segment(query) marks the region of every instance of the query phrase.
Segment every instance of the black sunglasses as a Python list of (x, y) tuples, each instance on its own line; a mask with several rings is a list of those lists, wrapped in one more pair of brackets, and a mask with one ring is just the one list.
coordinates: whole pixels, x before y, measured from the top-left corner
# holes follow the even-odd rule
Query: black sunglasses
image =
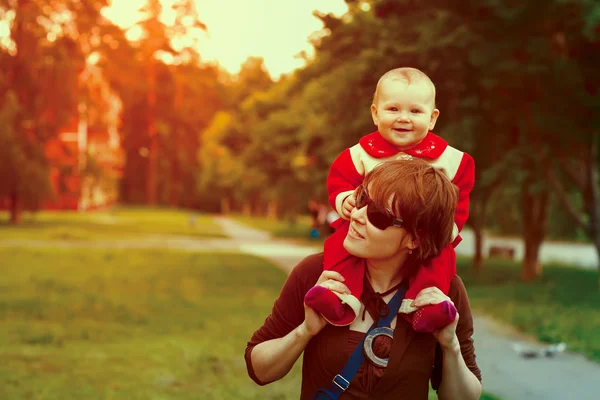
[(359, 209), (367, 205), (367, 217), (371, 224), (382, 231), (391, 226), (401, 227), (403, 224), (403, 220), (392, 215), (391, 210), (387, 209), (384, 211), (377, 207), (369, 196), (364, 185), (360, 185), (356, 190), (355, 194), (356, 202), (356, 208)]

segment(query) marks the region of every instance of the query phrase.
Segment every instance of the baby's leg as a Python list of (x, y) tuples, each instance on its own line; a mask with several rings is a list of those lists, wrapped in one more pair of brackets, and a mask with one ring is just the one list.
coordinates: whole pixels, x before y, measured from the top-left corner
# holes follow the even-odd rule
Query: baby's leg
[[(447, 295), (449, 290), (451, 280), (456, 275), (456, 259), (454, 248), (449, 244), (438, 256), (434, 258), (426, 265), (421, 266), (416, 275), (407, 292), (406, 299), (414, 299), (418, 294), (422, 290), (429, 287), (438, 287), (443, 293)], [(456, 317), (457, 311), (453, 304), (449, 301), (444, 301), (438, 304), (431, 305), (420, 308), (409, 314), (402, 314), (406, 320), (412, 323), (414, 330), (418, 332), (432, 332), (444, 327), (453, 322)]]
[(360, 309), (360, 297), (362, 292), (364, 275), (364, 260), (350, 255), (343, 247), (343, 243), (348, 231), (349, 224), (346, 222), (324, 242), (324, 270), (332, 270), (340, 273), (345, 278), (344, 283), (352, 294), (337, 294), (322, 286), (316, 286), (310, 289), (305, 296), (304, 303), (311, 308), (318, 312), (329, 322), (334, 325), (343, 326), (351, 324), (356, 317)]
[(435, 305), (430, 305), (419, 309), (412, 314), (412, 321), (413, 329), (418, 332), (426, 332), (430, 333), (442, 328), (453, 322), (456, 317), (457, 311), (454, 305), (447, 300)]
[(315, 286), (309, 290), (305, 296), (304, 301), (305, 304), (319, 313), (328, 321), (333, 324), (339, 324), (350, 317), (346, 314), (353, 311), (346, 305), (342, 304), (342, 300), (335, 295), (332, 291), (322, 286)]

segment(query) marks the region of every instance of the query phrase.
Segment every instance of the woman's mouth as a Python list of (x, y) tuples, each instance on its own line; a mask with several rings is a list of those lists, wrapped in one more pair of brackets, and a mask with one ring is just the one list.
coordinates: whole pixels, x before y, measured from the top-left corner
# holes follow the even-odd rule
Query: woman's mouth
[(349, 232), (350, 236), (357, 239), (364, 239), (364, 237), (355, 229), (351, 226), (350, 225)]

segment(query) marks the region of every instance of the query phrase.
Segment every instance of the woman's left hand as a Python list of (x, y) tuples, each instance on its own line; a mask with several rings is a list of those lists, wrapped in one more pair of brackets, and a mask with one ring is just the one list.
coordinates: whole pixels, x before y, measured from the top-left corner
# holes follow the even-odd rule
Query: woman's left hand
[[(460, 346), (456, 332), (457, 325), (459, 320), (459, 314), (457, 313), (453, 322), (438, 330), (433, 332), (434, 337), (438, 340), (443, 350), (459, 348)], [(413, 306), (418, 307), (425, 307), (423, 306), (438, 304), (444, 301), (448, 301), (453, 304), (452, 300), (437, 287), (429, 287), (420, 291), (413, 302)]]

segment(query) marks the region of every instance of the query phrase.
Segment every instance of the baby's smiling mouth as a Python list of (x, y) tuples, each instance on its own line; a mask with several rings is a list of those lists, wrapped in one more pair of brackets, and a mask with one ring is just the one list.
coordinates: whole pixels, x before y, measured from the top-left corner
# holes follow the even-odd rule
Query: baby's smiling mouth
[(411, 129), (399, 128), (392, 128), (396, 131), (403, 132), (409, 132), (410, 130)]

